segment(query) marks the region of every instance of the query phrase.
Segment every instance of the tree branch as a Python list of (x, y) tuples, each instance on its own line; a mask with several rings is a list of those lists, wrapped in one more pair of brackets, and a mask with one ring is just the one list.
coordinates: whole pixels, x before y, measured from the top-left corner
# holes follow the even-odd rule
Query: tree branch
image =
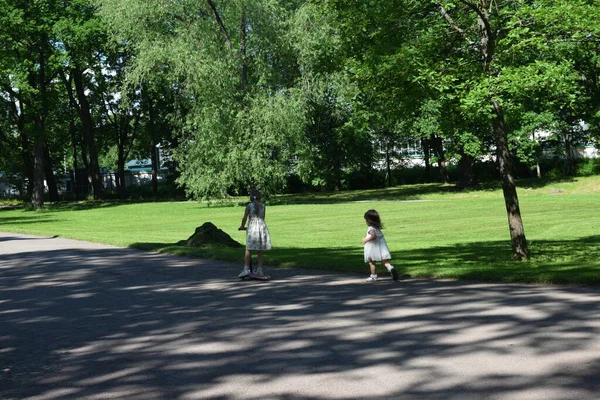
[(478, 51), (477, 43), (471, 40), (467, 37), (467, 33), (461, 28), (460, 27), (448, 13), (447, 11), (441, 3), (437, 3), (438, 8), (439, 7), (441, 15), (443, 16), (453, 29), (457, 31), (468, 43), (471, 46), (476, 50)]
[(207, 2), (213, 13), (216, 21), (219, 26), (222, 33), (225, 39), (229, 49), (232, 50), (232, 43), (228, 33), (224, 24), (219, 14), (213, 1), (211, 0), (207, 0)]
[(489, 23), (489, 18), (477, 5), (470, 2), (466, 0), (457, 0), (462, 3), (475, 12), (476, 12), (479, 17), (483, 23), (487, 32), (488, 36), (490, 39), (493, 37), (493, 33), (491, 27)]

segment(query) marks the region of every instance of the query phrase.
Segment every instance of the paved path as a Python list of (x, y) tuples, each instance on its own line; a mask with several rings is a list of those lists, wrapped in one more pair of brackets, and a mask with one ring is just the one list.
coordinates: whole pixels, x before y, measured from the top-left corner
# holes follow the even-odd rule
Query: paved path
[(426, 280), (384, 281), (370, 285), (362, 282), (363, 276), (320, 273), (291, 269), (268, 269), (275, 279), (270, 282), (240, 282), (235, 277), (240, 267), (229, 263), (174, 257), (75, 241), (0, 233), (0, 399), (56, 399), (212, 399), (282, 399), (359, 399), (600, 399), (600, 288), (543, 287)]

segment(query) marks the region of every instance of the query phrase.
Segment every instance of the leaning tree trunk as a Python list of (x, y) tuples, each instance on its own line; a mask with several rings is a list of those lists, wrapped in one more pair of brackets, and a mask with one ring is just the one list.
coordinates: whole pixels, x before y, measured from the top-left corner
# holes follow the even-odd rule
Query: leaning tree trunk
[(523, 226), (513, 171), (512, 155), (509, 150), (507, 133), (505, 125), (503, 110), (501, 106), (496, 100), (492, 103), (495, 116), (494, 121), (494, 131), (496, 137), (497, 155), (498, 166), (502, 181), (502, 185), (507, 213), (513, 253), (513, 258), (517, 260), (527, 259), (529, 256), (529, 252)]
[[(496, 140), (498, 166), (502, 181), (503, 192), (508, 216), (510, 233), (514, 259), (521, 260), (529, 257), (529, 253), (523, 227), (516, 188), (513, 175), (512, 158), (509, 150), (507, 130), (505, 123), (503, 109), (498, 101), (492, 100), (491, 105), (494, 116), (493, 127)], [(486, 78), (492, 78), (497, 76), (497, 72), (492, 71), (491, 65), (494, 60), (496, 43), (499, 33), (505, 31), (491, 25), (495, 23), (502, 23), (503, 19), (499, 17), (498, 3), (490, 0), (480, 0), (476, 1), (466, 0), (458, 0), (468, 12), (472, 13), (476, 17), (480, 35), (479, 43), (475, 43), (465, 34), (465, 30), (460, 27), (441, 3), (437, 4), (443, 16), (450, 25), (466, 39), (470, 47), (476, 51), (481, 61), (482, 74)], [(494, 13), (496, 18), (490, 18), (490, 13)]]
[[(492, 100), (492, 107), (494, 115), (493, 125), (496, 141), (498, 166), (502, 181), (502, 185), (509, 225), (509, 229), (514, 260), (520, 260), (529, 258), (529, 252), (523, 226), (515, 182), (512, 157), (509, 149), (507, 129), (505, 122), (503, 108), (497, 100)], [(483, 1), (480, 5), (477, 19), (481, 34), (480, 49), (483, 62), (483, 70), (486, 75), (491, 76), (491, 64), (494, 59), (497, 35), (491, 26), (488, 10), (489, 2)]]

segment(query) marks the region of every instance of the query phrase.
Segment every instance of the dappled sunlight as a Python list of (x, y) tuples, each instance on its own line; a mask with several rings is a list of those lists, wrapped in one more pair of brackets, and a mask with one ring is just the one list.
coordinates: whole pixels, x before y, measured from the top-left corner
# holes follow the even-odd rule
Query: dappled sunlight
[(65, 399), (104, 398), (167, 399), (336, 399), (449, 398), (472, 399), (485, 398), (520, 399), (549, 390), (561, 398), (593, 398), (598, 392), (597, 376), (600, 370), (600, 288), (579, 288), (577, 296), (569, 288), (407, 279), (397, 283), (387, 279), (375, 284), (364, 283), (361, 276), (322, 273), (266, 267), (274, 280), (263, 282), (237, 280), (239, 265), (114, 248), (78, 249), (47, 246), (42, 252), (15, 251), (0, 260), (0, 372), (0, 383), (8, 398)]

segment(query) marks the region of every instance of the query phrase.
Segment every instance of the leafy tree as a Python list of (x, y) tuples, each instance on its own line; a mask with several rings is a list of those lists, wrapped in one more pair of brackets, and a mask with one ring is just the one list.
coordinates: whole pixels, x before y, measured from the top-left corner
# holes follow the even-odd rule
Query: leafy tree
[(333, 24), (334, 21), (312, 4), (305, 4), (295, 11), (290, 29), (287, 35), (295, 53), (299, 73), (296, 82), (296, 86), (301, 94), (306, 109), (306, 126), (304, 131), (305, 139), (298, 150), (298, 175), (306, 182), (316, 187), (340, 188), (346, 184), (345, 177), (357, 171), (370, 169), (373, 159), (373, 144), (371, 140), (371, 134), (365, 121), (360, 121), (359, 104), (356, 100), (359, 93), (357, 86), (352, 82), (344, 64), (342, 41), (340, 33)]
[(57, 18), (52, 2), (46, 1), (28, 2), (5, 0), (0, 5), (3, 11), (0, 21), (2, 28), (1, 35), (5, 44), (0, 50), (2, 62), (0, 77), (6, 96), (11, 99), (12, 105), (13, 124), (18, 127), (23, 151), (24, 162), (29, 180), (29, 191), (33, 208), (41, 208), (44, 203), (44, 178), (48, 183), (51, 199), (57, 200), (57, 191), (47, 145), (47, 119), (51, 108), (50, 98), (57, 66), (56, 57), (57, 52), (52, 28)]
[(238, 1), (223, 3), (208, 0), (204, 2), (192, 2), (186, 1), (166, 4), (158, 1), (131, 1), (126, 4), (116, 1), (103, 1), (101, 10), (103, 15), (120, 38), (130, 44), (136, 53), (129, 78), (131, 82), (141, 83), (158, 71), (167, 74), (172, 85), (182, 97), (178, 101), (186, 112), (182, 117), (181, 130), (174, 156), (179, 163), (181, 175), (179, 181), (190, 195), (197, 197), (219, 196), (248, 185), (258, 186), (268, 191), (283, 187), (293, 163), (294, 151), (303, 128), (304, 111), (299, 94), (290, 84), (289, 50), (283, 39), (286, 26), (293, 4), (268, 0), (254, 2)]
[(98, 146), (96, 134), (97, 123), (94, 119), (94, 110), (97, 106), (96, 102), (90, 99), (90, 95), (98, 97), (95, 90), (100, 72), (95, 67), (101, 64), (101, 60), (104, 56), (104, 47), (106, 43), (106, 31), (101, 21), (96, 14), (96, 6), (89, 0), (71, 0), (63, 2), (63, 7), (57, 7), (61, 12), (60, 17), (55, 26), (55, 31), (63, 49), (63, 63), (64, 75), (63, 82), (67, 85), (66, 90), (70, 98), (70, 103), (76, 110), (81, 122), (81, 128), (85, 145), (85, 154), (82, 159), (86, 166), (92, 185), (94, 198), (104, 198), (104, 190), (98, 157)]

